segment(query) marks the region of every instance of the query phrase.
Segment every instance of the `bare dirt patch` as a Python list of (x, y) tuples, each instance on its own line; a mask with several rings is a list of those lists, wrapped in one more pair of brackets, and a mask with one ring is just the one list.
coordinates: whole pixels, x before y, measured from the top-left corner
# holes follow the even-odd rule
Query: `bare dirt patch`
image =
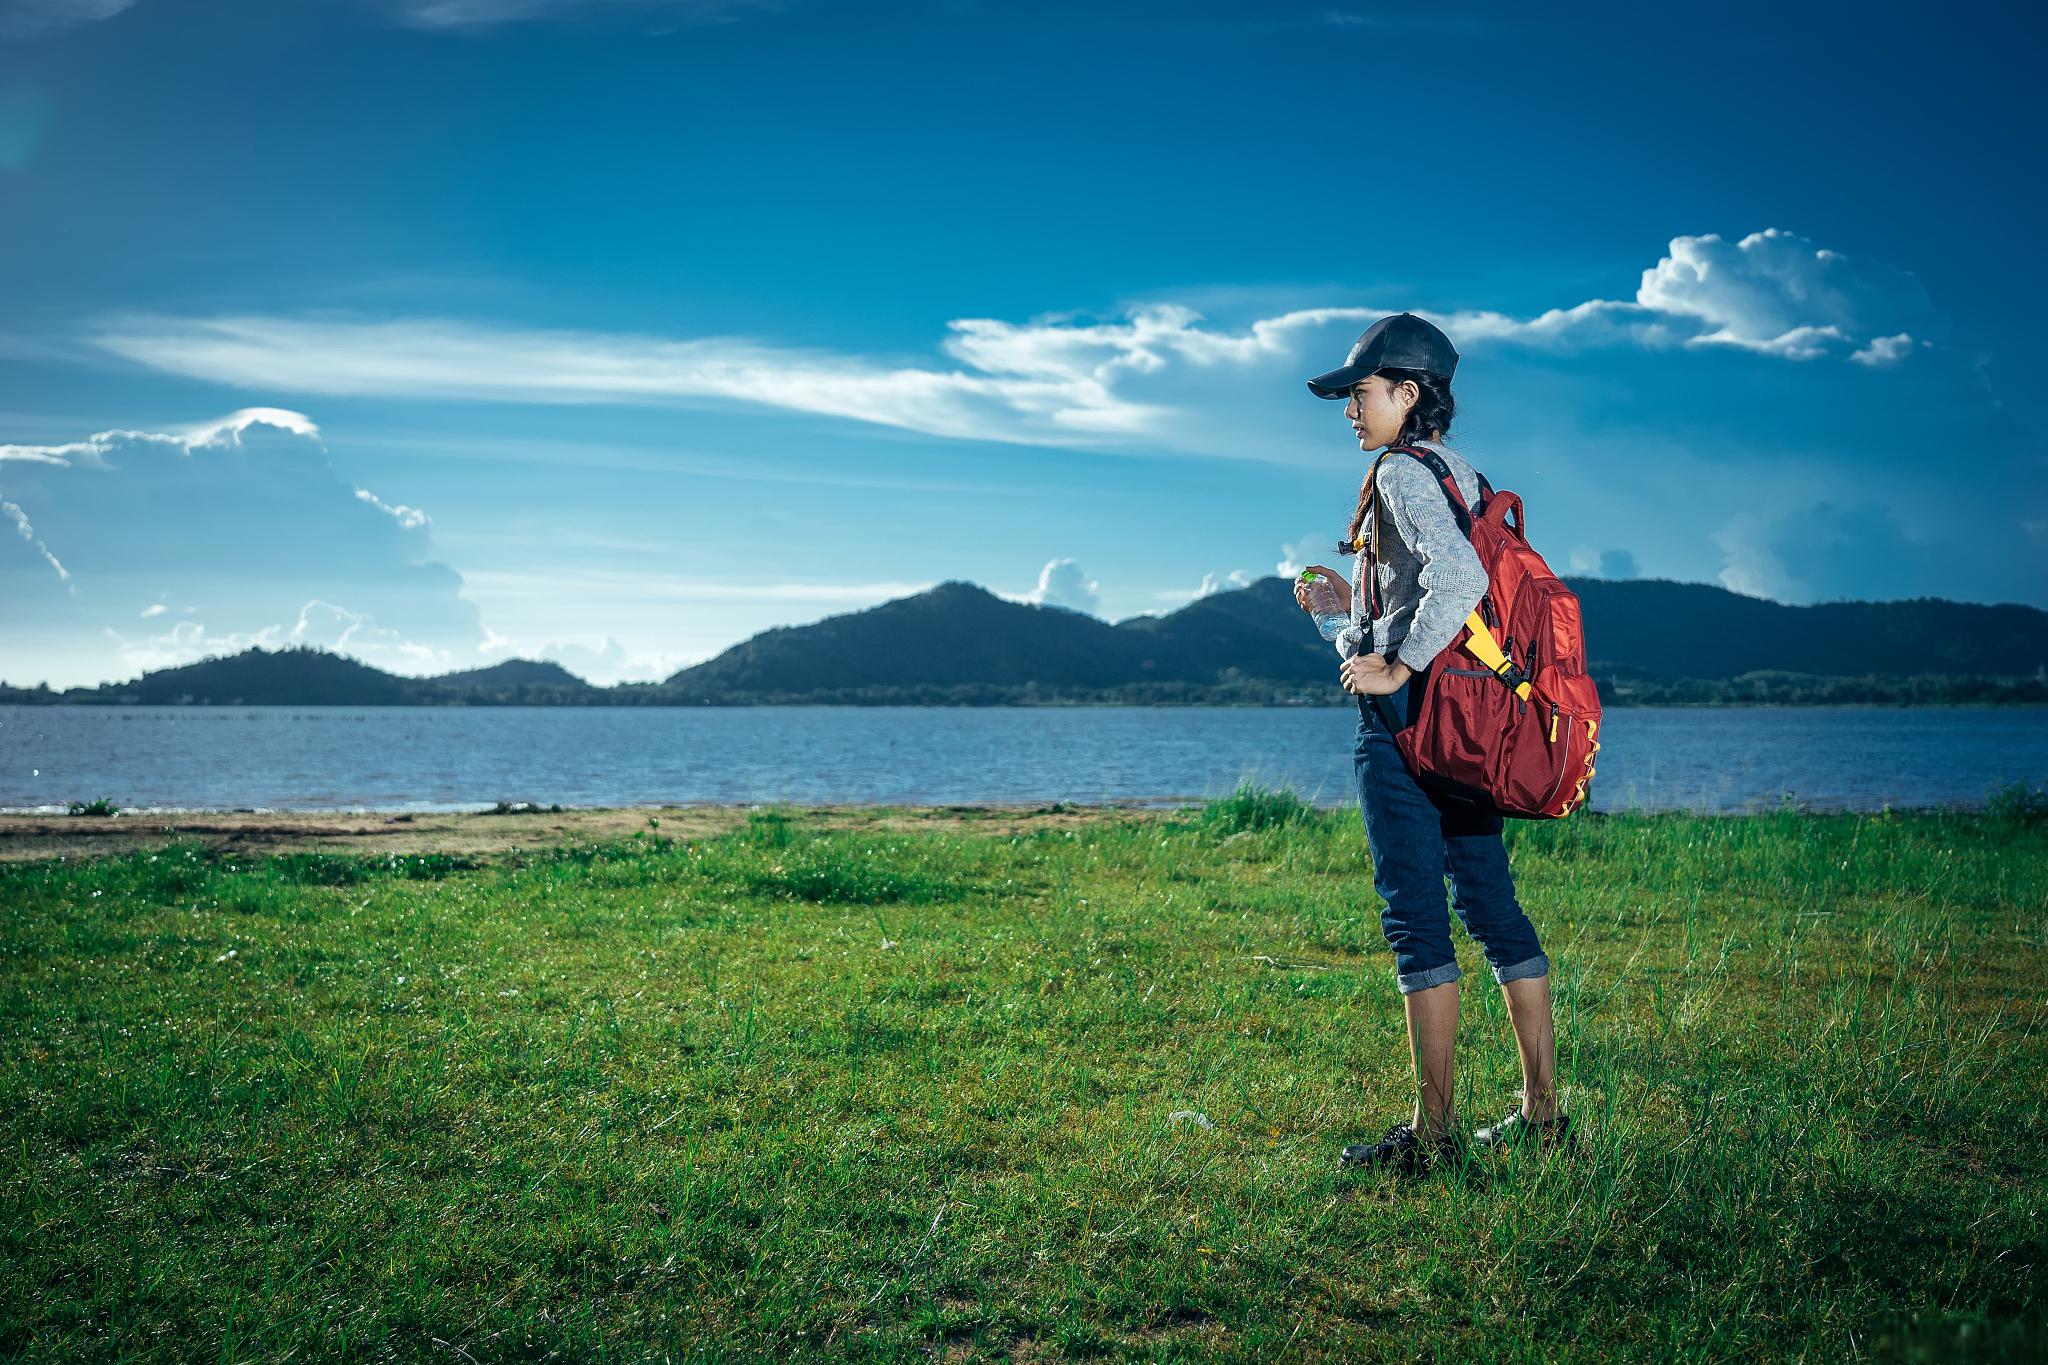
[[(185, 841), (256, 852), (332, 851), (403, 854), (452, 853), (487, 856), (520, 848), (621, 838), (652, 829), (668, 837), (707, 837), (744, 824), (756, 807), (736, 805), (692, 805), (667, 807), (589, 808), (498, 814), (487, 812), (440, 813), (126, 812), (112, 817), (0, 814), (0, 861), (98, 855)], [(1029, 829), (1068, 828), (1097, 822), (1158, 819), (1166, 812), (1138, 807), (1086, 807), (1054, 803), (1048, 805), (889, 807), (844, 806), (778, 807), (794, 818), (832, 828), (956, 828), (1003, 834)]]

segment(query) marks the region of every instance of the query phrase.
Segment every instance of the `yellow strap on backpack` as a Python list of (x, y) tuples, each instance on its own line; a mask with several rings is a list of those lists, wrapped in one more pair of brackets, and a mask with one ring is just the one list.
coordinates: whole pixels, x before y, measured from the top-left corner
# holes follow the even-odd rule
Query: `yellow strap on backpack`
[[(1475, 609), (1467, 618), (1470, 635), (1466, 648), (1503, 682), (1508, 681), (1509, 671), (1515, 667), (1499, 646), (1479, 613)], [(1380, 467), (1391, 453), (1391, 449), (1381, 453), (1374, 461), (1365, 481), (1365, 489), (1369, 497), (1369, 541), (1365, 527), (1354, 541), (1354, 550), (1363, 550), (1368, 544), (1373, 548), (1375, 561), (1380, 540), (1380, 500), (1378, 495), (1377, 478)], [(1513, 685), (1513, 691), (1526, 702), (1532, 695), (1532, 685), (1526, 679)], [(1375, 585), (1369, 581), (1368, 589)]]
[[(1467, 623), (1470, 633), (1465, 648), (1505, 683), (1510, 673), (1516, 666), (1506, 657), (1479, 613), (1475, 610), (1468, 617)], [(1525, 701), (1532, 695), (1532, 684), (1525, 679), (1513, 686), (1513, 690)]]

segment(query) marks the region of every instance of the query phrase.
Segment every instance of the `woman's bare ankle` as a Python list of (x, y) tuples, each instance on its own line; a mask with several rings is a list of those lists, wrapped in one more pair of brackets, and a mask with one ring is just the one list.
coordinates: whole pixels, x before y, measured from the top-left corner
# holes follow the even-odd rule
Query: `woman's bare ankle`
[(1457, 1122), (1454, 1114), (1431, 1115), (1418, 1109), (1411, 1125), (1418, 1139), (1424, 1141), (1441, 1140), (1459, 1136)]

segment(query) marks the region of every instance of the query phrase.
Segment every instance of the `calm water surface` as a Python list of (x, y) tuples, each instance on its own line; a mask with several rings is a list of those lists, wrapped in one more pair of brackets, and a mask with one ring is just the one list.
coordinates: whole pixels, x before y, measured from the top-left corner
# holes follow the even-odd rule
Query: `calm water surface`
[[(0, 706), (0, 809), (46, 809), (105, 795), (126, 808), (414, 810), (487, 808), (500, 799), (591, 806), (725, 802), (871, 803), (1178, 802), (1222, 795), (1244, 777), (1293, 788), (1323, 805), (1350, 805), (1355, 710), (1348, 708), (429, 708)], [(1607, 712), (1591, 802), (1596, 809), (1746, 810), (1794, 800), (1820, 809), (1979, 803), (1998, 782), (2048, 779), (2048, 709), (1626, 708)]]

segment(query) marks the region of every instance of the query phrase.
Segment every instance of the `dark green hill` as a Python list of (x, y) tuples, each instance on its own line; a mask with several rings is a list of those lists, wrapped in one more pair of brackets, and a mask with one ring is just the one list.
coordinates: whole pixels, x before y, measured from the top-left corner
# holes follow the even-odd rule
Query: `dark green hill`
[(445, 687), (489, 691), (511, 691), (520, 688), (589, 688), (594, 686), (554, 662), (519, 659), (511, 659), (483, 668), (448, 673), (427, 680)]
[(273, 652), (257, 646), (243, 653), (146, 673), (131, 683), (107, 685), (134, 704), (309, 705), (374, 705), (405, 704), (414, 700), (417, 684), (349, 658), (312, 647), (290, 647)]
[(669, 678), (662, 686), (687, 701), (793, 697), (864, 690), (893, 690), (920, 697), (958, 688), (1034, 688), (1042, 697), (1076, 697), (1108, 690), (1157, 687), (1208, 688), (1239, 678), (1274, 684), (1325, 683), (1335, 677), (1336, 659), (1294, 606), (1290, 585), (1278, 578), (1204, 599), (1163, 617), (1136, 617), (1116, 625), (1065, 608), (1020, 604), (964, 582), (947, 582), (924, 593), (805, 626), (771, 630)]
[(1032, 681), (1051, 688), (1101, 688), (1126, 681), (1144, 668), (1144, 644), (1097, 618), (1066, 609), (1010, 602), (970, 583), (952, 581), (916, 595), (804, 626), (771, 629), (669, 678), (663, 686), (685, 700), (719, 699), (735, 695), (779, 696), (858, 687), (950, 687), (966, 684), (1020, 685)]
[(1737, 594), (1716, 586), (1660, 580), (1616, 581), (1571, 578), (1567, 581), (1580, 598), (1592, 660), (1609, 666), (1669, 678), (1724, 679), (1763, 669), (1833, 676), (1989, 675), (2028, 676), (2048, 666), (2048, 612), (2021, 605), (1977, 605), (1927, 598), (1885, 603), (1847, 602), (1792, 606)]
[(1291, 581), (1273, 576), (1243, 588), (1202, 598), (1166, 616), (1132, 618), (1118, 624), (1116, 630), (1156, 641), (1155, 651), (1177, 662), (1174, 678), (1197, 683), (1213, 683), (1221, 673), (1235, 668), (1239, 676), (1263, 678), (1277, 682), (1317, 685), (1334, 682), (1338, 663), (1333, 647), (1316, 633), (1294, 602)]
[[(131, 682), (64, 691), (0, 686), (0, 702), (351, 705), (653, 705), (773, 702), (878, 703), (1131, 702), (1343, 703), (1336, 686), (1337, 656), (1293, 604), (1290, 584), (1277, 576), (1204, 598), (1163, 616), (1131, 618), (1115, 625), (1063, 608), (1016, 603), (963, 581), (805, 626), (769, 630), (658, 684), (592, 685), (555, 664), (521, 659), (433, 678), (405, 679), (315, 648), (262, 649), (146, 674)], [(1960, 604), (1936, 599), (1791, 607), (1698, 583), (1570, 579), (1583, 605), (1593, 673), (1612, 700), (1828, 702), (2048, 701), (2048, 612), (2025, 606)]]

